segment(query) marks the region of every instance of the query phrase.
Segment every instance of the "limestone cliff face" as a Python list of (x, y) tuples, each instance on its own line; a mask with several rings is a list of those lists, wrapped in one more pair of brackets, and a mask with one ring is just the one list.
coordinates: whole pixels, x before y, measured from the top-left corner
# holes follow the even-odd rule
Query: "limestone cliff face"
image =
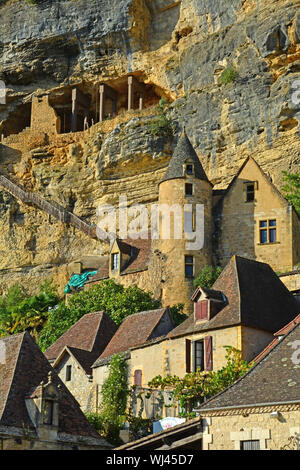
[[(49, 96), (59, 97), (74, 84), (79, 84), (92, 95), (101, 81), (119, 81), (131, 72), (159, 96), (166, 96), (171, 102), (171, 114), (180, 126), (184, 123), (188, 134), (212, 182), (219, 188), (225, 188), (245, 158), (252, 155), (280, 188), (282, 169), (298, 170), (300, 162), (299, 132), (300, 100), (293, 87), (300, 78), (300, 1), (270, 0), (217, 0), (90, 0), (45, 0), (36, 5), (21, 1), (8, 0), (0, 5), (0, 78), (8, 85), (7, 106), (0, 105), (0, 132), (12, 130), (15, 122), (21, 124), (30, 102), (33, 93), (49, 92)], [(120, 192), (126, 194), (129, 201), (150, 203), (158, 199), (157, 187), (171, 154), (173, 142), (152, 135), (149, 129), (153, 109), (141, 113), (123, 114), (114, 119), (95, 126), (90, 132), (59, 136), (49, 143), (42, 137), (34, 142), (25, 136), (22, 146), (8, 144), (1, 150), (0, 171), (45, 197), (59, 202), (89, 223), (96, 222), (96, 206), (102, 202), (117, 203)], [(68, 276), (66, 264), (85, 255), (97, 256), (105, 252), (105, 246), (56, 221), (49, 221), (46, 214), (21, 204), (5, 191), (0, 191), (1, 230), (0, 235), (1, 265), (1, 289), (23, 277), (29, 287), (45, 276), (60, 273), (62, 286)], [(226, 85), (221, 83), (221, 74), (228, 66), (237, 70), (237, 78)], [(31, 150), (37, 147), (47, 148), (48, 156), (39, 160), (32, 157)]]

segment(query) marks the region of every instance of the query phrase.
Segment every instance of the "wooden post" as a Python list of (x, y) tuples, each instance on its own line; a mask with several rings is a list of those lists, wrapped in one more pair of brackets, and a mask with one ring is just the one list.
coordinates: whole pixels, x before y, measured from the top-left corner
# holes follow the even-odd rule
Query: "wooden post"
[(71, 132), (76, 132), (77, 130), (77, 121), (78, 105), (76, 89), (75, 87), (72, 91), (72, 115), (71, 128)]
[(132, 110), (134, 107), (134, 91), (133, 80), (133, 76), (129, 76), (128, 79), (128, 110)]

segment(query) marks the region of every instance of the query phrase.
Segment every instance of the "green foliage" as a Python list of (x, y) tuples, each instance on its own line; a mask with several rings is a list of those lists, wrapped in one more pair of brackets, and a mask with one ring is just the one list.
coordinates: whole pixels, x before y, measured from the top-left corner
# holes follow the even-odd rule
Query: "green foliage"
[(103, 281), (87, 290), (76, 293), (70, 298), (67, 306), (63, 303), (59, 305), (58, 309), (49, 312), (48, 321), (40, 335), (38, 343), (43, 351), (46, 349), (85, 314), (104, 310), (114, 320), (117, 325), (120, 325), (126, 317), (137, 312), (160, 308), (160, 302), (152, 299), (151, 293), (142, 290), (136, 286), (131, 286), (126, 288), (121, 285), (116, 283), (113, 279)]
[(173, 136), (175, 130), (175, 126), (172, 120), (169, 118), (167, 113), (168, 103), (166, 99), (162, 98), (159, 102), (159, 104), (157, 108), (158, 114), (157, 118), (151, 122), (150, 129), (152, 135), (157, 136), (162, 136), (169, 137)]
[(229, 346), (225, 346), (226, 352), (226, 365), (221, 369), (217, 371), (200, 371), (199, 368), (196, 372), (188, 373), (183, 378), (168, 375), (164, 379), (160, 375), (153, 378), (147, 385), (152, 389), (170, 390), (174, 408), (179, 403), (181, 407), (186, 409), (188, 412), (181, 415), (190, 416), (193, 404), (196, 401), (200, 402), (213, 396), (222, 391), (242, 376), (254, 365), (242, 360), (240, 351), (233, 347)]
[(120, 444), (119, 433), (124, 423), (129, 392), (127, 384), (127, 365), (126, 361), (122, 355), (118, 354), (113, 356), (110, 364), (108, 377), (102, 387), (101, 394), (102, 396), (99, 417), (99, 422), (103, 428), (103, 435), (108, 441), (114, 445)]
[(237, 79), (238, 75), (238, 73), (232, 66), (228, 66), (222, 73), (220, 79), (222, 84), (227, 84), (233, 82)]
[(300, 173), (289, 173), (285, 171), (283, 171), (283, 179), (285, 183), (286, 184), (282, 187), (282, 191), (283, 191), (286, 198), (290, 203), (292, 203), (295, 209), (299, 216), (300, 216)]
[(86, 412), (85, 415), (90, 424), (94, 427), (95, 430), (99, 432), (99, 434), (104, 434), (104, 428), (101, 416), (97, 413), (93, 412), (93, 413)]
[(175, 326), (177, 326), (182, 323), (182, 322), (188, 318), (183, 312), (184, 304), (180, 303), (170, 307), (170, 311), (174, 322)]
[(214, 268), (213, 266), (207, 265), (201, 269), (201, 270), (197, 277), (195, 278), (194, 283), (194, 287), (198, 287), (198, 286), (202, 287), (211, 288), (220, 275), (222, 271), (222, 267), (218, 267)]
[(59, 302), (56, 286), (52, 286), (52, 281), (46, 281), (40, 285), (39, 293), (33, 296), (27, 296), (20, 286), (16, 285), (10, 288), (6, 294), (0, 298), (0, 336), (5, 336), (26, 331), (30, 331), (33, 336), (37, 336), (42, 329), (48, 317), (49, 311), (52, 308)]

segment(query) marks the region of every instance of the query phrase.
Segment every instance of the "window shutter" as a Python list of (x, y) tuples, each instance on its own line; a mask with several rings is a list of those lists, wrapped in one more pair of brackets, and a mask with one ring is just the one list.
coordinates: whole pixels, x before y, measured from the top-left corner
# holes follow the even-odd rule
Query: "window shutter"
[(195, 306), (195, 319), (196, 321), (204, 319), (208, 319), (208, 300), (203, 300), (201, 301), (196, 303)]
[(142, 370), (135, 370), (134, 375), (134, 385), (136, 385), (141, 387), (142, 385)]
[(213, 369), (212, 354), (212, 336), (208, 336), (204, 338), (205, 354), (205, 370), (210, 371)]
[(190, 373), (191, 371), (191, 341), (187, 339), (186, 340), (186, 373)]

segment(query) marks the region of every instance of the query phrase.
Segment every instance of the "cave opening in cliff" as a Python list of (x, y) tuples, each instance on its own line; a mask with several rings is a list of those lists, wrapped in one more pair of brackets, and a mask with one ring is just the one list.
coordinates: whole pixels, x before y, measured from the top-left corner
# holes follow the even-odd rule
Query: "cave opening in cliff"
[(13, 134), (17, 134), (21, 132), (25, 129), (30, 127), (31, 117), (31, 102), (27, 103), (23, 103), (19, 105), (10, 113), (8, 117), (1, 125), (0, 133), (6, 137)]
[(58, 133), (64, 133), (82, 131), (96, 123), (112, 118), (121, 113), (125, 113), (128, 111), (141, 110), (148, 107), (157, 105), (160, 99), (163, 95), (163, 91), (153, 84), (145, 84), (137, 73), (111, 80), (97, 84), (82, 83), (73, 87), (69, 86), (63, 89), (57, 90), (53, 93), (49, 95), (49, 104), (54, 110), (59, 119), (60, 123)]

